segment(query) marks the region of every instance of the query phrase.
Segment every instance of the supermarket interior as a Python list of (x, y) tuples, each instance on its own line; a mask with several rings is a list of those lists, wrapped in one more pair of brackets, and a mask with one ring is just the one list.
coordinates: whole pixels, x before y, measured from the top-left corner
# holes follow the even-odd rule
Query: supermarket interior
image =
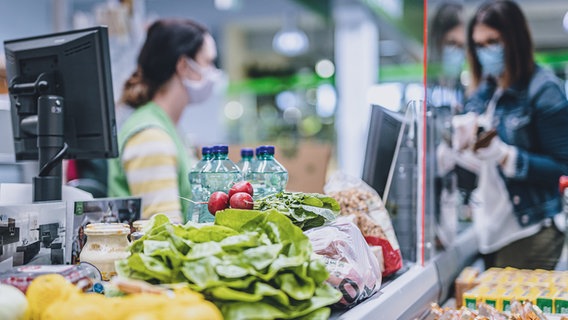
[(559, 0), (0, 0), (0, 319), (148, 319), (431, 319), (568, 319), (568, 129), (568, 1)]

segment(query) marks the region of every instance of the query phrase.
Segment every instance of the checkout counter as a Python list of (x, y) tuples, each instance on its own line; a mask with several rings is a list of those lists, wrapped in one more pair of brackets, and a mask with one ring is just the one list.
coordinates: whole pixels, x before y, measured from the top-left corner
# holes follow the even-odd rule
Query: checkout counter
[(437, 254), (423, 266), (417, 264), (406, 265), (391, 279), (384, 279), (380, 291), (371, 298), (348, 310), (338, 310), (333, 313), (330, 319), (353, 320), (376, 319), (421, 319), (429, 310), (431, 303), (435, 302), (441, 305), (451, 296), (455, 279), (464, 268), (473, 264), (478, 256), (475, 234), (473, 228), (465, 228), (457, 237), (452, 245)]

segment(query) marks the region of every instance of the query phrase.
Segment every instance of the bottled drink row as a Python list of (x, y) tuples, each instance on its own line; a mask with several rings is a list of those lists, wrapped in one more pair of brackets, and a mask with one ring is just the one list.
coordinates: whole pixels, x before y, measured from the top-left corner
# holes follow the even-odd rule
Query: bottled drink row
[(275, 147), (268, 145), (259, 146), (255, 150), (248, 148), (241, 149), (241, 159), (235, 164), (228, 156), (230, 148), (226, 145), (216, 145), (215, 147), (202, 147), (202, 158), (192, 169), (189, 174), (189, 180), (192, 192), (189, 213), (189, 220), (201, 223), (214, 221), (214, 216), (208, 211), (207, 202), (212, 193), (218, 191), (228, 192), (234, 183), (244, 180), (252, 184), (254, 191), (253, 199), (258, 199), (273, 194), (284, 191), (288, 180), (288, 172), (275, 158)]

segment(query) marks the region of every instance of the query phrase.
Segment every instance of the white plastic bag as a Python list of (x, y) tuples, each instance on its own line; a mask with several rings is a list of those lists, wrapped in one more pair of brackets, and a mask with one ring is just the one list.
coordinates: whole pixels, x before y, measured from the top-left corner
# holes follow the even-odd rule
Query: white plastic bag
[(379, 264), (366, 242), (358, 227), (346, 218), (341, 217), (332, 224), (308, 230), (303, 232), (309, 237), (314, 253), (322, 257), (330, 276), (327, 281), (343, 294), (343, 298), (338, 302), (338, 306), (351, 307), (379, 291), (382, 279)]
[(394, 273), (402, 268), (402, 257), (398, 241), (392, 223), (390, 216), (381, 198), (376, 191), (361, 179), (337, 171), (328, 181), (324, 187), (324, 192), (338, 201), (341, 207), (340, 216), (349, 216), (361, 231), (367, 243), (373, 248), (380, 246), (381, 250), (374, 250), (378, 254), (382, 254), (382, 276), (385, 277)]

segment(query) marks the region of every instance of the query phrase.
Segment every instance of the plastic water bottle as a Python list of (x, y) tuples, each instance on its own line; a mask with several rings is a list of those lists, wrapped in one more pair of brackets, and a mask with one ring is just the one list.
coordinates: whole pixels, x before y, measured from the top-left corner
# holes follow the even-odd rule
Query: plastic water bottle
[(288, 179), (288, 172), (274, 157), (275, 150), (273, 146), (261, 146), (256, 149), (256, 160), (254, 161), (250, 171), (245, 178), (253, 185), (254, 191), (254, 199), (259, 199), (263, 197), (284, 191), (286, 187)]
[(208, 198), (206, 200), (203, 188), (201, 178), (202, 173), (210, 164), (212, 156), (212, 148), (208, 147), (202, 147), (202, 159), (196, 163), (190, 172), (188, 176), (191, 189), (191, 200), (194, 201), (189, 204), (189, 215), (188, 220), (195, 222), (198, 222), (199, 216), (204, 214), (208, 214), (207, 205), (200, 202), (206, 202)]
[(251, 168), (253, 162), (254, 154), (254, 150), (249, 148), (242, 148), (241, 151), (241, 158), (237, 165), (239, 168), (241, 172), (244, 181), (247, 179), (247, 175)]
[[(213, 147), (212, 153), (213, 157), (210, 162), (210, 166), (201, 172), (201, 180), (203, 188), (203, 193), (205, 197), (204, 201), (208, 201), (211, 194), (217, 191), (222, 191), (227, 193), (234, 183), (242, 180), (241, 172), (235, 163), (229, 159), (228, 154), (229, 149), (227, 145), (218, 145)], [(214, 221), (214, 216), (207, 211), (207, 205), (205, 205), (206, 214), (200, 214), (198, 222), (210, 222)]]

